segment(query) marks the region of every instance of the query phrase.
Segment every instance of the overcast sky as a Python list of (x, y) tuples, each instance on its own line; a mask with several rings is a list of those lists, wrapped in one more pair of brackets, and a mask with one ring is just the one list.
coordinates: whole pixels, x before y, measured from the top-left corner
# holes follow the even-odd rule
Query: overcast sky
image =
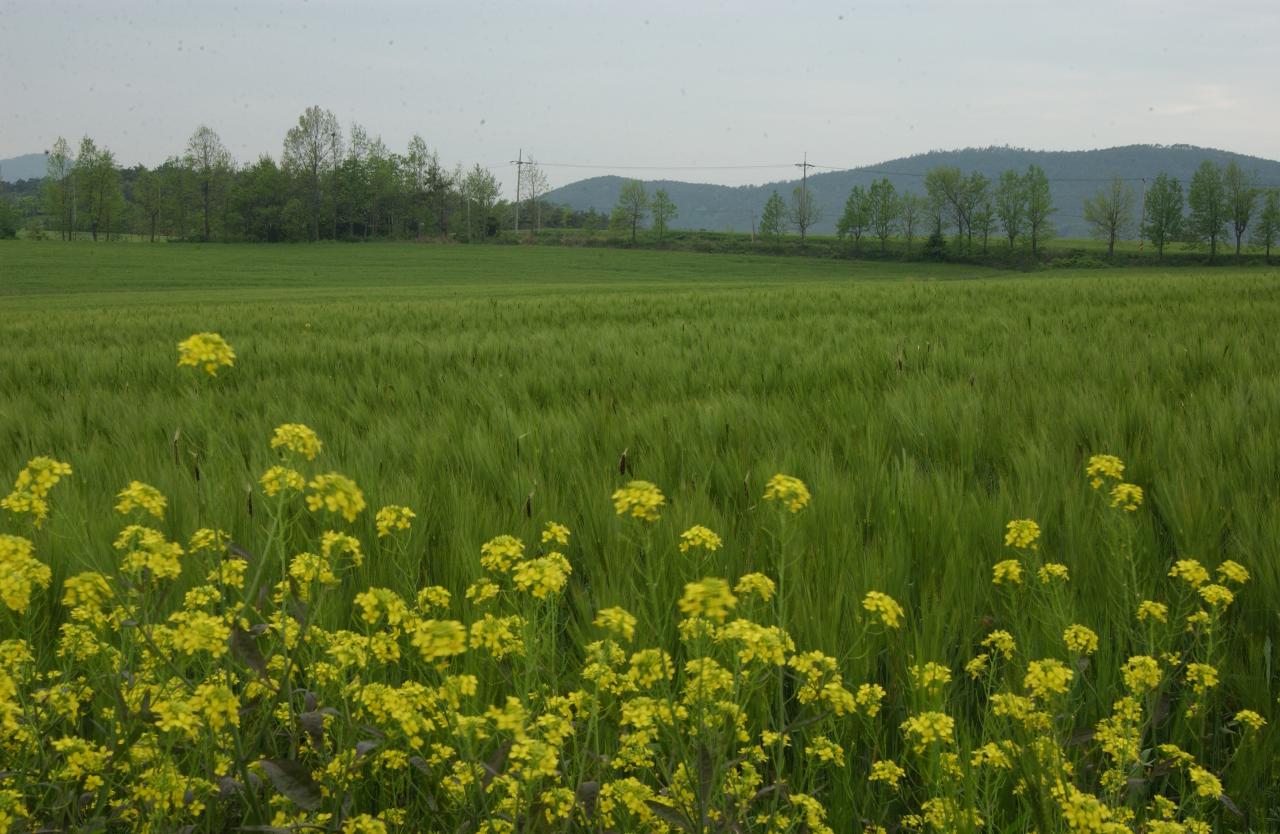
[[(331, 109), (346, 129), (354, 120), (398, 151), (419, 132), (448, 165), (489, 165), (511, 191), (515, 174), (505, 165), (521, 150), (544, 162), (608, 166), (617, 174), (737, 184), (791, 178), (802, 153), (823, 164), (849, 168), (933, 149), (1005, 144), (1043, 149), (1079, 149), (1138, 143), (1194, 143), (1272, 158), (1280, 157), (1280, 6), (1279, 0), (1170, 0), (818, 3), (684, 2), (464, 2), (200, 2), (120, 0), (80, 3), (0, 0), (0, 158), (45, 150), (59, 134), (73, 141), (85, 133), (115, 151), (122, 164), (154, 164), (181, 151), (194, 128), (207, 122), (242, 163), (267, 152), (278, 159), (284, 134), (308, 104)], [(609, 170), (547, 167), (552, 186)], [(670, 170), (625, 170), (618, 166), (671, 166)]]

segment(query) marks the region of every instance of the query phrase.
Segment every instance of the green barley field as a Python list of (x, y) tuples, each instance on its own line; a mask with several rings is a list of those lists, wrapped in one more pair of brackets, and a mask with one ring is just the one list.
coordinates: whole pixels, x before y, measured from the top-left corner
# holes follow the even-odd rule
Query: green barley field
[[(0, 243), (0, 487), (44, 455), (72, 468), (47, 494), (49, 517), (2, 513), (0, 819), (16, 831), (737, 831), (1270, 831), (1280, 827), (1280, 671), (1280, 269), (1137, 269), (1019, 274), (964, 267), (542, 247), (85, 245)], [(271, 466), (350, 477), (368, 505), (350, 520), (307, 503), (316, 486), (269, 495), (259, 479)], [(178, 342), (203, 331), (221, 334), (236, 356), (214, 376), (178, 364)], [(315, 459), (270, 443), (278, 425), (305, 424), (324, 445)], [(168, 499), (160, 514), (114, 508), (135, 479)], [(1093, 489), (1085, 468), (1103, 453), (1123, 460), (1123, 474)], [(411, 526), (380, 537), (374, 515), (387, 504), (411, 509)], [(777, 473), (801, 480), (812, 500), (764, 500)], [(640, 480), (665, 496), (652, 521), (625, 500), (646, 494)], [(1040, 536), (1005, 542), (1008, 521), (1035, 520)], [(1111, 504), (1117, 483), (1142, 488), (1134, 510)], [(713, 546), (680, 546), (695, 524), (715, 532)], [(224, 531), (203, 548), (193, 532)]]

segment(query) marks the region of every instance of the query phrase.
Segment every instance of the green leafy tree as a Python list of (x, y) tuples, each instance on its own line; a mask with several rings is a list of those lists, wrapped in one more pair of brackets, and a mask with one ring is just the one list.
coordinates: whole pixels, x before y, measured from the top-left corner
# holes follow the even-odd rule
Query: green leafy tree
[(938, 166), (927, 171), (924, 180), (924, 186), (930, 202), (936, 233), (941, 236), (949, 225), (954, 225), (958, 237), (964, 237), (966, 232), (965, 199), (965, 179), (960, 169), (953, 166)]
[(1099, 190), (1095, 195), (1084, 200), (1083, 209), (1084, 218), (1091, 227), (1095, 236), (1108, 242), (1108, 255), (1114, 255), (1115, 242), (1132, 226), (1134, 209), (1136, 198), (1133, 188), (1119, 178), (1115, 178), (1109, 185)]
[(1019, 237), (1023, 232), (1027, 215), (1027, 202), (1026, 181), (1014, 170), (1005, 170), (1001, 175), (995, 190), (994, 199), (995, 213), (1011, 250)]
[(1049, 218), (1057, 210), (1053, 207), (1049, 183), (1044, 171), (1034, 164), (1029, 166), (1024, 178), (1024, 186), (1026, 197), (1026, 218), (1028, 231), (1030, 235), (1032, 254), (1036, 253), (1040, 243), (1052, 237), (1053, 229)]
[(788, 210), (788, 218), (791, 224), (797, 228), (803, 245), (809, 229), (822, 219), (822, 211), (818, 205), (813, 192), (805, 187), (797, 187), (793, 190), (791, 203)]
[(1270, 262), (1272, 248), (1280, 239), (1280, 190), (1269, 190), (1262, 199), (1262, 206), (1257, 223), (1254, 228), (1253, 243), (1264, 248), (1266, 260)]
[(900, 211), (899, 215), (902, 234), (906, 242), (907, 256), (911, 255), (916, 230), (925, 213), (925, 199), (915, 193), (904, 193), (900, 199)]
[(15, 210), (8, 199), (0, 194), (0, 239), (12, 239), (16, 237), (18, 225), (18, 221)]
[[(990, 182), (982, 173), (974, 171), (962, 182), (959, 196), (960, 212), (964, 219), (967, 248), (972, 248), (975, 231), (983, 235), (984, 253), (986, 249), (986, 239), (991, 229), (982, 230), (978, 228), (978, 213), (984, 209), (988, 209), (990, 202)], [(982, 218), (989, 223), (990, 217)]]
[[(476, 232), (482, 239), (489, 236), (490, 222), (500, 191), (500, 185), (493, 173), (477, 163), (465, 176), (462, 180), (463, 195), (466, 202), (468, 215), (467, 223), (469, 241)], [(496, 232), (497, 223), (492, 225)]]
[(902, 201), (892, 183), (886, 177), (872, 183), (868, 192), (869, 226), (880, 242), (881, 253), (886, 251), (888, 241), (896, 229), (902, 213)]
[(74, 161), (67, 141), (62, 137), (58, 137), (47, 157), (46, 164), (46, 176), (42, 185), (42, 196), (45, 212), (53, 221), (59, 232), (61, 239), (70, 240), (74, 235), (75, 194)]
[(762, 238), (772, 238), (776, 244), (780, 242), (785, 230), (787, 222), (787, 207), (785, 202), (775, 189), (767, 200), (763, 209), (760, 225), (760, 234)]
[(109, 236), (123, 211), (124, 205), (120, 176), (113, 153), (105, 148), (99, 149), (90, 137), (86, 136), (81, 141), (75, 169), (76, 193), (80, 212), (96, 243), (100, 234)]
[(837, 223), (837, 235), (842, 239), (850, 237), (854, 240), (854, 252), (860, 252), (860, 241), (861, 237), (869, 227), (871, 220), (871, 207), (868, 193), (859, 186), (855, 186), (848, 197), (842, 214)]
[(1156, 178), (1146, 193), (1143, 219), (1141, 229), (1142, 236), (1156, 247), (1159, 259), (1162, 259), (1165, 246), (1181, 237), (1183, 222), (1184, 198), (1181, 182), (1162, 172)]
[(149, 241), (154, 244), (162, 205), (161, 179), (159, 175), (145, 168), (140, 170), (133, 184), (132, 193), (133, 204), (138, 216), (143, 222), (143, 227), (149, 235)]
[(659, 242), (662, 241), (669, 222), (677, 216), (677, 207), (664, 189), (658, 189), (653, 196), (650, 207), (653, 219), (653, 227), (657, 234)]
[(630, 231), (631, 242), (635, 244), (638, 230), (647, 218), (649, 211), (649, 199), (643, 184), (637, 180), (628, 180), (621, 188), (617, 202), (614, 208), (614, 216), (618, 218), (620, 225)]
[(983, 254), (987, 255), (989, 248), (989, 240), (991, 236), (997, 229), (997, 218), (993, 196), (988, 190), (979, 196), (979, 201), (975, 204), (971, 218), (971, 230), (980, 236)]
[(186, 152), (186, 164), (195, 176), (199, 194), (203, 225), (202, 240), (211, 241), (211, 218), (225, 194), (225, 186), (233, 165), (230, 154), (215, 131), (205, 125), (200, 125), (189, 139)]
[(1240, 256), (1242, 242), (1259, 200), (1260, 192), (1256, 184), (1256, 176), (1251, 172), (1246, 172), (1233, 160), (1228, 163), (1223, 174), (1225, 193), (1229, 215), (1229, 224), (1235, 236), (1235, 255)]
[(1219, 239), (1223, 236), (1229, 216), (1227, 193), (1221, 170), (1212, 161), (1204, 160), (1191, 179), (1188, 196), (1190, 210), (1186, 230), (1193, 242), (1209, 245), (1211, 263), (1215, 257)]
[(342, 160), (342, 133), (337, 119), (332, 112), (313, 106), (307, 108), (299, 118), (298, 123), (287, 132), (284, 142), (283, 167), (301, 182), (311, 220), (311, 240), (319, 240), (320, 219), (324, 204), (326, 183), (332, 184), (332, 176)]

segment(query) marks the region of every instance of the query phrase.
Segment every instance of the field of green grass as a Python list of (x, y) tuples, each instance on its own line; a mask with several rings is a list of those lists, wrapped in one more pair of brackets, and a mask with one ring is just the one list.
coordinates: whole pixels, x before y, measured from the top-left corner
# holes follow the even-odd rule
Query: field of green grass
[[(599, 711), (562, 745), (560, 774), (539, 788), (504, 760), (521, 738), (508, 741), (484, 785), (516, 785), (501, 802), (479, 787), (452, 812), (435, 760), (404, 769), (379, 759), (347, 782), (333, 774), (341, 743), (405, 744), (343, 681), (405, 681), (444, 673), (426, 661), (344, 670), (336, 683), (304, 676), (332, 642), (279, 649), (312, 700), (257, 694), (290, 714), (334, 706), (329, 750), (311, 725), (242, 715), (234, 740), (273, 762), (302, 761), (311, 775), (211, 764), (231, 737), (138, 731), (186, 776), (223, 787), (204, 811), (111, 787), (60, 792), (12, 776), (0, 785), (26, 795), (33, 819), (58, 829), (100, 818), (216, 832), (237, 824), (341, 828), (380, 810), (390, 831), (438, 817), (440, 830), (728, 830), (717, 822), (740, 812), (744, 831), (821, 831), (788, 794), (817, 796), (836, 832), (919, 821), (926, 830), (982, 831), (1078, 831), (1271, 830), (1280, 824), (1280, 681), (1273, 658), (1280, 618), (1280, 269), (1119, 269), (1025, 275), (968, 267), (551, 247), (375, 246), (96, 246), (17, 242), (0, 244), (0, 474), (12, 480), (31, 457), (49, 455), (74, 469), (53, 491), (48, 523), (33, 531), (19, 514), (0, 515), (0, 532), (28, 537), (53, 576), (23, 616), (0, 610), (0, 639), (26, 638), (39, 667), (74, 676), (105, 661), (71, 662), (58, 645), (63, 579), (82, 570), (119, 574), (117, 494), (136, 478), (168, 496), (163, 518), (145, 522), (179, 543), (201, 526), (225, 530), (274, 584), (288, 556), (317, 549), (320, 532), (337, 528), (361, 540), (365, 558), (336, 584), (307, 593), (304, 630), (364, 630), (355, 595), (372, 585), (403, 593), (438, 584), (454, 594), (450, 620), (478, 616), (463, 591), (481, 576), (480, 545), (503, 533), (521, 538), (533, 556), (548, 520), (568, 526), (570, 576), (555, 605), (533, 604), (508, 589), (498, 602), (527, 620), (525, 663), (497, 663), (472, 651), (451, 661), (450, 674), (477, 674), (482, 702), (517, 694), (531, 711), (546, 709), (547, 688), (577, 688), (599, 609), (620, 605), (638, 618), (633, 648), (661, 647), (677, 660), (725, 650), (708, 638), (681, 640), (676, 602), (694, 579), (761, 573), (786, 582), (761, 622), (781, 620), (798, 649), (833, 656), (849, 691), (868, 681), (886, 688), (879, 715), (821, 715), (787, 753), (763, 742), (751, 802), (727, 800), (749, 739), (714, 735), (704, 722), (652, 740), (649, 766), (611, 774), (591, 756), (613, 755), (626, 734)], [(352, 524), (264, 494), (258, 477), (282, 457), (268, 442), (282, 423), (309, 425), (324, 443), (320, 458), (295, 464), (307, 475), (338, 471), (360, 485), (369, 506)], [(244, 653), (209, 653), (157, 673), (141, 634), (205, 580), (195, 569), (158, 588), (138, 579), (115, 671), (201, 680), (215, 668), (234, 668), (240, 700), (250, 704)], [(1139, 702), (1134, 761), (1110, 758), (1096, 729), (1127, 689), (1119, 670), (1131, 655), (1159, 657), (1165, 678)], [(803, 673), (766, 669), (732, 678), (750, 727), (803, 716)], [(1252, 574), (1207, 626), (1187, 631), (1183, 618), (1201, 605), (1195, 590), (1166, 575), (1176, 560), (1194, 558), (1212, 570), (1231, 559)], [(1058, 657), (1075, 675), (1070, 691), (1041, 693), (1034, 719), (991, 718), (987, 698), (995, 690), (1028, 693), (1027, 662)], [(647, 786), (638, 807), (600, 823), (554, 817), (544, 790), (559, 778), (589, 815), (608, 805), (600, 789), (627, 775)], [(1115, 508), (1084, 476), (1091, 455), (1117, 454), (1145, 498), (1134, 513)], [(236, 363), (213, 376), (176, 366), (178, 341), (209, 330), (233, 345)], [(634, 479), (655, 483), (667, 498), (654, 524), (618, 516), (609, 496)], [(1074, 827), (1062, 778), (1099, 797), (1116, 829)], [(1017, 635), (1017, 659), (976, 677), (964, 670), (996, 629)], [(901, 723), (936, 710), (956, 718), (955, 738), (914, 748)], [(761, 498), (775, 472), (802, 479), (813, 501), (794, 515)], [(115, 737), (86, 711), (78, 718), (41, 716), (40, 734)], [(0, 744), (0, 771), (56, 772), (60, 759)], [(1177, 743), (1221, 779), (1221, 792), (1204, 792), (1161, 742)], [(416, 512), (410, 531), (380, 539), (373, 512), (392, 503)], [(863, 603), (868, 590), (886, 593), (906, 610), (901, 629), (878, 623)], [(701, 555), (679, 552), (680, 533), (697, 523), (719, 533), (724, 547)], [(971, 764), (971, 751), (1006, 739), (1018, 745), (1011, 769)], [(801, 749), (818, 726), (848, 764), (824, 769)], [(1096, 654), (1075, 657), (1062, 646), (1068, 623), (1086, 624), (1101, 640)], [(1036, 549), (1005, 547), (1005, 523), (1034, 518), (1043, 532)], [(873, 762), (893, 758), (907, 771), (899, 791), (866, 780)], [(1213, 664), (1221, 680), (1202, 694), (1185, 682), (1187, 662)], [(943, 695), (907, 672), (929, 660), (951, 670)], [(1028, 568), (1022, 585), (992, 584), (993, 564), (1016, 557)], [(1136, 622), (1138, 597), (1170, 605), (1168, 627)], [(1053, 593), (1035, 577), (1039, 563), (1065, 563), (1071, 581)], [(272, 785), (295, 802), (226, 786), (214, 776)], [(1159, 795), (1190, 828), (1138, 827), (1160, 816)], [(268, 623), (265, 594), (230, 609)], [(19, 740), (20, 713), (0, 711), (0, 726)], [(1253, 709), (1268, 723), (1252, 732), (1233, 716)], [(158, 766), (150, 758), (123, 768), (134, 781)], [(280, 621), (261, 638), (261, 653), (272, 657)], [(134, 718), (172, 692), (157, 684)]]

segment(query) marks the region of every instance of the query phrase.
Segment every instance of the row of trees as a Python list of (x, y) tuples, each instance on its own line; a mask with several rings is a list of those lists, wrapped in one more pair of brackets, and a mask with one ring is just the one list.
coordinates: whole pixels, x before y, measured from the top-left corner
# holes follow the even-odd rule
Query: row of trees
[(119, 169), (113, 154), (86, 136), (75, 150), (61, 137), (52, 147), (38, 205), (28, 206), (28, 213), (38, 211), (45, 229), (67, 240), (87, 232), (95, 239), (125, 232), (172, 239), (265, 241), (449, 236), (468, 241), (484, 240), (504, 227), (515, 227), (523, 205), (525, 227), (540, 227), (544, 220), (562, 227), (601, 228), (608, 219), (593, 211), (583, 212), (546, 204), (547, 178), (534, 161), (521, 167), (519, 202), (504, 201), (496, 175), (481, 165), (447, 168), (421, 136), (414, 136), (403, 153), (396, 153), (356, 123), (345, 132), (332, 112), (311, 106), (286, 133), (279, 161), (266, 154), (250, 164), (238, 165), (214, 129), (202, 125), (193, 132), (184, 151), (154, 168)]
[[(979, 247), (987, 255), (992, 237), (1000, 236), (1011, 250), (1024, 241), (1033, 254), (1054, 234), (1051, 218), (1055, 211), (1046, 172), (1033, 164), (1024, 172), (1006, 170), (994, 182), (976, 170), (966, 175), (957, 167), (941, 166), (929, 170), (923, 178), (924, 194), (900, 193), (887, 177), (852, 189), (836, 225), (837, 237), (850, 241), (855, 253), (860, 252), (864, 236), (876, 238), (883, 252), (891, 239), (903, 238), (909, 255), (918, 232), (927, 230), (932, 248), (943, 247), (948, 233), (954, 231), (955, 246), (969, 254)], [(1232, 162), (1222, 167), (1205, 160), (1192, 178), (1185, 199), (1181, 182), (1162, 172), (1144, 192), (1141, 207), (1134, 186), (1118, 178), (1084, 201), (1083, 215), (1097, 237), (1106, 241), (1111, 255), (1117, 242), (1135, 230), (1163, 256), (1166, 245), (1177, 242), (1208, 246), (1211, 260), (1216, 257), (1220, 242), (1233, 234), (1238, 256), (1249, 230), (1253, 230), (1252, 242), (1269, 253), (1280, 238), (1280, 190), (1259, 188), (1255, 176)], [(822, 218), (811, 191), (797, 186), (788, 202), (775, 190), (763, 206), (760, 235), (778, 242), (791, 227), (804, 239), (808, 229)]]
[[(927, 228), (934, 246), (943, 241), (949, 231), (954, 230), (957, 244), (968, 251), (980, 244), (986, 254), (991, 238), (1001, 232), (1011, 248), (1025, 236), (1033, 252), (1053, 233), (1049, 220), (1055, 210), (1050, 199), (1048, 179), (1042, 169), (1033, 165), (1024, 173), (1005, 171), (995, 183), (977, 171), (965, 175), (958, 167), (942, 166), (930, 170), (924, 177), (925, 194), (900, 193), (887, 177), (875, 181), (867, 188), (854, 186), (836, 223), (837, 237), (851, 242), (855, 252), (860, 252), (863, 236), (875, 236), (883, 251), (891, 238), (903, 237), (910, 252), (917, 234)], [(761, 217), (760, 232), (763, 237), (777, 241), (793, 226), (803, 240), (809, 228), (823, 218), (811, 192), (805, 186), (794, 189), (789, 204), (775, 190), (766, 202)]]
[(1280, 236), (1280, 190), (1265, 190), (1259, 187), (1255, 176), (1241, 168), (1233, 161), (1222, 167), (1205, 160), (1192, 176), (1185, 196), (1179, 180), (1162, 172), (1143, 193), (1141, 210), (1135, 211), (1138, 197), (1132, 185), (1117, 179), (1084, 202), (1084, 216), (1098, 237), (1107, 241), (1109, 253), (1113, 253), (1116, 242), (1136, 227), (1143, 240), (1150, 241), (1162, 259), (1166, 245), (1179, 242), (1208, 246), (1211, 260), (1216, 257), (1220, 241), (1234, 237), (1235, 253), (1239, 255), (1248, 232), (1252, 229), (1252, 243), (1265, 249), (1267, 258)]

